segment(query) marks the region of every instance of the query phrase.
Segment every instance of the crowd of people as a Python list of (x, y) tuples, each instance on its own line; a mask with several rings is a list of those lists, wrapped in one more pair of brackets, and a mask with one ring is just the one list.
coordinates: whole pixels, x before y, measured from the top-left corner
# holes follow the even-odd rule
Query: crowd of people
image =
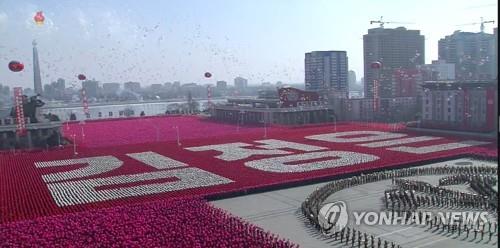
[(409, 213), (414, 212), (429, 229), (435, 228), (436, 230), (441, 229), (440, 231), (459, 235), (464, 234), (466, 239), (469, 238), (469, 233), (474, 233), (473, 242), (480, 235), (480, 241), (482, 241), (486, 233), (488, 236), (488, 241), (491, 241), (493, 235), (498, 233), (498, 224), (492, 217), (488, 222), (483, 222), (479, 219), (464, 219), (452, 220), (452, 215), (435, 216), (427, 216), (418, 208), (463, 209), (487, 211), (493, 215), (497, 214), (497, 208), (496, 204), (489, 204), (496, 198), (489, 192), (485, 193), (475, 190), (479, 194), (476, 194), (443, 188), (444, 185), (452, 185), (468, 183), (472, 186), (474, 183), (483, 185), (483, 187), (492, 187), (498, 181), (491, 173), (495, 171), (486, 170), (481, 172), (489, 174), (457, 174), (439, 179), (439, 186), (434, 186), (426, 182), (403, 179), (393, 179), (393, 183), (398, 187), (385, 191), (385, 196), (386, 207), (392, 211), (406, 211)]
[[(156, 230), (151, 228), (145, 218), (155, 219), (161, 209), (149, 207), (137, 211), (134, 216), (141, 221), (127, 224), (139, 230), (141, 225), (147, 226), (143, 233), (145, 237), (129, 237), (124, 228), (117, 220), (123, 217), (118, 211), (128, 211), (134, 207), (122, 207), (71, 214), (67, 216), (57, 216), (35, 219), (42, 216), (67, 213), (104, 207), (114, 207), (114, 202), (105, 202), (101, 204), (89, 204), (71, 208), (55, 208), (52, 200), (47, 193), (46, 186), (39, 178), (43, 172), (32, 165), (38, 161), (50, 161), (61, 158), (73, 158), (73, 149), (59, 149), (61, 150), (28, 154), (26, 150), (16, 154), (0, 154), (0, 163), (11, 165), (0, 168), (5, 179), (0, 181), (0, 188), (6, 188), (0, 196), (0, 208), (7, 211), (0, 212), (0, 242), (20, 242), (22, 238), (32, 244), (40, 239), (47, 240), (48, 244), (57, 240), (67, 240), (67, 244), (76, 240), (82, 244), (91, 244), (85, 239), (97, 237), (102, 240), (111, 239), (115, 240), (114, 236), (121, 237), (117, 242), (124, 245), (137, 240), (146, 244), (159, 245), (179, 242), (186, 247), (226, 246), (259, 247), (294, 247), (290, 242), (280, 240), (275, 236), (256, 227), (250, 227), (228, 217), (223, 218), (207, 209), (197, 210), (190, 206), (184, 206), (183, 214), (173, 213), (181, 210), (174, 206), (165, 207), (174, 209), (166, 215), (184, 216), (188, 223), (196, 223), (187, 226), (175, 217), (168, 219), (160, 217), (153, 222), (167, 227), (172, 234), (157, 233), (168, 237), (164, 240), (158, 240), (153, 234)], [(72, 123), (62, 127), (67, 134), (75, 134), (79, 157), (106, 154), (124, 157), (123, 150), (134, 151), (130, 147), (117, 149), (114, 145), (131, 145), (158, 139), (162, 141), (177, 139), (172, 125), (179, 125), (181, 139), (192, 139), (204, 144), (211, 144), (201, 138), (214, 137), (211, 142), (221, 142), (229, 135), (238, 134), (246, 134), (244, 141), (252, 141), (262, 137), (262, 128), (237, 129), (230, 125), (206, 123), (195, 117), (158, 117), (159, 122), (151, 117), (117, 121), (111, 120), (104, 125), (98, 122)], [(274, 177), (254, 185), (246, 182), (264, 178), (258, 173), (253, 173), (232, 185), (223, 189), (197, 188), (169, 193), (168, 197), (176, 197), (190, 195), (213, 195), (255, 189), (272, 188), (283, 182), (300, 183), (306, 179), (337, 175), (398, 165), (407, 154), (402, 153), (392, 157), (389, 163), (382, 159), (377, 162), (351, 166), (340, 166), (332, 173), (319, 170), (306, 174), (286, 174), (286, 178)], [(480, 167), (453, 167), (438, 169), (415, 168), (373, 173), (336, 181), (314, 192), (302, 206), (303, 213), (320, 229), (317, 218), (321, 204), (332, 193), (351, 186), (392, 178), (431, 173), (443, 174), (492, 173), (491, 169)], [(383, 240), (371, 239), (369, 235), (351, 227), (342, 234), (337, 232), (337, 238), (364, 246), (380, 243), (379, 247), (395, 247), (399, 245)], [(280, 129), (279, 135), (285, 137), (303, 138), (302, 131)], [(496, 149), (485, 147), (472, 147), (467, 152), (484, 152), (485, 156), (497, 153)], [(127, 204), (160, 198), (153, 196), (127, 199)], [(119, 173), (136, 173), (137, 167), (125, 165)], [(242, 173), (237, 166), (224, 172), (230, 177)], [(204, 156), (188, 159), (195, 164), (204, 166)], [(218, 240), (229, 240), (229, 243), (222, 241), (216, 245), (210, 237), (211, 232), (215, 232)], [(338, 131), (365, 127), (338, 126)], [(67, 234), (72, 227), (76, 230), (80, 230), (82, 234), (72, 235)], [(221, 217), (227, 227), (214, 226)], [(186, 235), (187, 238), (178, 240), (173, 234)], [(330, 129), (325, 127), (314, 131), (327, 133)], [(484, 183), (473, 186), (488, 191)], [(192, 215), (199, 220), (192, 222), (186, 215)], [(104, 232), (107, 222), (110, 226), (111, 233)], [(21, 219), (33, 219), (28, 221), (5, 223)], [(101, 215), (99, 211), (108, 211), (105, 217)], [(255, 239), (269, 240), (259, 244)], [(197, 231), (201, 233), (199, 238), (193, 237)], [(358, 158), (345, 157), (350, 162)], [(278, 134), (277, 129), (271, 129), (271, 133)], [(434, 157), (449, 155), (442, 153)], [(104, 220), (93, 223), (93, 219)], [(384, 151), (373, 150), (374, 154)], [(86, 227), (81, 230), (78, 225)], [(81, 145), (89, 147), (81, 149)], [(31, 180), (21, 180), (27, 177)], [(84, 229), (93, 227), (98, 229)], [(235, 241), (232, 237), (239, 237)]]
[[(479, 233), (480, 237), (479, 241), (483, 241), (485, 234), (488, 234), (488, 242), (492, 240), (493, 235), (498, 236), (498, 223), (496, 222), (489, 221), (485, 223), (482, 223), (478, 221), (474, 222), (464, 221), (452, 221), (451, 215), (447, 215), (444, 219), (437, 216), (428, 219), (424, 218), (424, 224), (430, 229), (441, 230), (441, 232), (451, 233), (452, 235), (457, 234), (457, 237), (461, 237), (462, 234), (465, 235), (465, 239), (469, 239), (469, 233), (475, 233), (471, 241), (477, 241), (478, 235)], [(421, 215), (421, 212), (416, 213)]]
[[(386, 207), (392, 211), (411, 211), (415, 212), (418, 206), (447, 206), (466, 207), (466, 203), (468, 207), (482, 208), (496, 212), (496, 206), (489, 203), (492, 198), (488, 195), (475, 195), (434, 186), (424, 182), (419, 182), (401, 179), (403, 177), (408, 177), (430, 175), (449, 175), (456, 176), (459, 181), (461, 175), (471, 175), (471, 180), (475, 178), (484, 183), (482, 187), (490, 186), (495, 179), (490, 179), (498, 173), (498, 167), (484, 165), (476, 166), (447, 166), (417, 167), (382, 171), (336, 180), (327, 184), (311, 193), (302, 204), (301, 209), (303, 214), (317, 230), (329, 237), (342, 242), (351, 241), (351, 246), (366, 247), (399, 247), (398, 244), (381, 239), (374, 240), (371, 235), (348, 226), (341, 229), (334, 229), (331, 233), (329, 228), (322, 225), (319, 220), (319, 213), (324, 201), (336, 192), (358, 185), (392, 179), (394, 184), (401, 185), (400, 189), (385, 192)], [(456, 231), (462, 233), (462, 229), (465, 233), (472, 232), (483, 236), (487, 233), (490, 237), (497, 232), (496, 222), (490, 223), (487, 229), (477, 223), (465, 223), (445, 226), (445, 222), (437, 222), (438, 220), (426, 220), (425, 224), (431, 227), (447, 228), (450, 233)], [(416, 189), (428, 193), (433, 196), (422, 197), (415, 194)], [(487, 157), (481, 157), (479, 162), (491, 160)]]
[(76, 139), (77, 144), (92, 148), (117, 145), (127, 145), (144, 143), (176, 141), (177, 137), (177, 133), (175, 127), (178, 127), (179, 133), (179, 138), (182, 140), (202, 138), (217, 137), (239, 134), (263, 133), (262, 128), (258, 127), (237, 127), (231, 124), (220, 123), (205, 121), (201, 118), (196, 116), (155, 116), (149, 117), (147, 116), (142, 118), (116, 119), (111, 119), (92, 121), (67, 123), (63, 125), (62, 130), (65, 137), (71, 140)]
[[(475, 194), (444, 188), (441, 179), (438, 187), (425, 182), (403, 179), (394, 179), (392, 183), (399, 187), (385, 191), (385, 198), (386, 208), (394, 209), (401, 210), (414, 210), (420, 207), (459, 208), (478, 208), (494, 212), (498, 211), (496, 204), (491, 204), (495, 197), (495, 196), (488, 191), (488, 194), (484, 193)], [(471, 186), (477, 180), (481, 181), (491, 177), (491, 175), (484, 176), (480, 175), (469, 175), (471, 178)], [(462, 177), (463, 173), (455, 177)], [(489, 183), (486, 187), (493, 187)]]
[(213, 206), (201, 199), (179, 199), (179, 200), (151, 202), (147, 203), (54, 216), (25, 221), (13, 222), (0, 225), (0, 245), (8, 247), (115, 247), (186, 247), (190, 248), (219, 247), (291, 248), (299, 246), (287, 240), (282, 239), (275, 235)]
[(362, 232), (348, 226), (344, 228), (337, 232), (332, 232), (327, 235), (335, 241), (340, 241), (341, 244), (345, 244), (346, 246), (355, 247), (361, 248), (361, 247), (365, 248), (369, 247), (384, 248), (401, 248), (401, 245), (394, 243), (396, 242), (389, 241), (379, 237), (374, 237), (374, 235), (370, 235), (365, 232)]

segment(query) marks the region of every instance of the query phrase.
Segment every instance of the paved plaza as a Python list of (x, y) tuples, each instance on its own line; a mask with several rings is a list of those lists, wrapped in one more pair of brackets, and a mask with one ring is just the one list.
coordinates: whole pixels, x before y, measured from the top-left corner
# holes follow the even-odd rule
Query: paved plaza
[[(327, 183), (317, 184), (274, 191), (214, 201), (213, 205), (225, 209), (238, 216), (267, 230), (289, 239), (303, 247), (351, 247), (350, 241), (348, 246), (332, 239), (323, 237), (318, 231), (313, 228), (302, 214), (300, 207), (305, 198), (315, 189)], [(463, 234), (459, 237), (455, 234), (424, 226), (410, 225), (403, 226), (399, 225), (353, 226), (353, 220), (349, 219), (350, 226), (356, 229), (398, 244), (404, 247), (497, 247), (498, 238), (496, 233), (489, 242), (487, 233), (482, 241), (472, 240), (472, 234), (467, 239)], [(391, 188), (391, 179), (364, 184), (339, 191), (330, 196), (325, 202), (346, 201), (349, 212), (357, 210), (370, 211), (379, 211), (385, 208), (383, 200), (384, 191)], [(484, 165), (499, 166), (495, 163), (491, 162), (477, 161), (469, 159), (458, 159), (424, 166), (467, 165)], [(436, 185), (438, 181), (443, 175), (435, 176), (419, 176), (410, 178), (414, 180), (424, 181)], [(453, 189), (468, 192), (472, 192), (468, 185), (459, 185), (455, 186), (446, 186)], [(489, 215), (488, 218), (496, 219), (496, 216)]]

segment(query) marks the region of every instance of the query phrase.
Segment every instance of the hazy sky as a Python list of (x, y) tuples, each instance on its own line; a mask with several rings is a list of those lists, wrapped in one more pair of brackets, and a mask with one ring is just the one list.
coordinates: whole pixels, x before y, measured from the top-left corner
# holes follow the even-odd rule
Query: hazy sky
[[(362, 36), (373, 26), (368, 22), (383, 16), (385, 21), (410, 22), (415, 24), (405, 24), (408, 29), (419, 29), (426, 39), (426, 63), (437, 58), (437, 40), (457, 30), (479, 31), (479, 25), (457, 26), (466, 23), (480, 22), (480, 17), (495, 21), (495, 25), (487, 24), (485, 32), (492, 33), (493, 26), (497, 27), (497, 0), (421, 0), (417, 1), (387, 0), (173, 0), (164, 1), (138, 0), (105, 1), (54, 0), (40, 1), (0, 0), (0, 83), (13, 86), (33, 87), (32, 52), (31, 41), (37, 39), (43, 83), (49, 83), (60, 77), (65, 78), (68, 84), (77, 84), (76, 75), (82, 73), (101, 82), (139, 81), (143, 84), (160, 83), (178, 80), (182, 82), (213, 83), (218, 80), (225, 80), (232, 83), (233, 77), (240, 76), (248, 78), (252, 84), (265, 81), (304, 82), (304, 53), (315, 50), (346, 50), (349, 58), (349, 69), (354, 70), (359, 80), (363, 73)], [(11, 59), (25, 63), (25, 71), (18, 73), (10, 72), (6, 66)], [(37, 10), (43, 10), (47, 20), (43, 26), (36, 26), (32, 19)], [(207, 70), (214, 76), (207, 80), (202, 76)], [(386, 27), (396, 27), (400, 25), (386, 23)]]

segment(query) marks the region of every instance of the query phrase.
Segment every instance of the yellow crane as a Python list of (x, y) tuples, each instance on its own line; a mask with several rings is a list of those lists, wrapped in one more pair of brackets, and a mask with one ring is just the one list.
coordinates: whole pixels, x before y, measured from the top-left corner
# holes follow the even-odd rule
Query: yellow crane
[(413, 24), (415, 23), (403, 22), (399, 22), (387, 21), (383, 21), (383, 15), (382, 17), (381, 15), (379, 20), (372, 20), (371, 19), (370, 24), (374, 24), (375, 23), (379, 24), (380, 29), (381, 28), (384, 28), (384, 24)]
[(485, 28), (484, 24), (489, 23), (494, 23), (494, 21), (492, 20), (488, 21), (484, 21), (483, 18), (484, 17), (481, 17), (481, 21), (480, 22), (470, 23), (458, 25), (456, 26), (458, 26), (475, 25), (480, 24), (480, 32), (483, 33), (484, 33), (484, 28)]

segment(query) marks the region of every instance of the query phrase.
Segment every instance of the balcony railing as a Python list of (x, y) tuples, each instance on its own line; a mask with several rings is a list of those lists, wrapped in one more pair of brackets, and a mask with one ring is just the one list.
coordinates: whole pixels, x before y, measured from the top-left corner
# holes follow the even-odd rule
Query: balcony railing
[[(25, 118), (26, 129), (36, 129), (53, 128), (61, 126), (61, 122), (59, 121), (43, 122), (33, 123), (29, 117)], [(0, 132), (9, 131), (15, 131), (17, 127), (17, 122), (15, 118), (3, 118), (5, 119), (0, 119)]]
[(221, 105), (217, 105), (214, 109), (221, 110), (231, 110), (242, 111), (263, 112), (296, 112), (303, 111), (320, 110), (324, 110), (328, 109), (328, 105), (307, 106), (292, 107), (282, 108), (258, 108), (247, 106), (241, 106)]

